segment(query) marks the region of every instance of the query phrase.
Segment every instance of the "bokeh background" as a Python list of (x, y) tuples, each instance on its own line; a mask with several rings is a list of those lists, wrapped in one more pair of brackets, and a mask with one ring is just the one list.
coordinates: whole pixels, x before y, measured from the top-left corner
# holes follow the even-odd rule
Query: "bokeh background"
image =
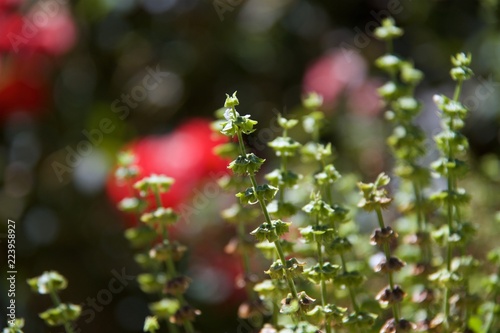
[[(27, 320), (26, 332), (59, 332), (45, 328), (36, 314), (50, 306), (50, 298), (32, 294), (23, 281), (46, 270), (57, 270), (69, 279), (69, 287), (62, 295), (62, 299), (83, 304), (107, 287), (114, 271), (135, 275), (141, 272), (133, 260), (133, 253), (123, 236), (123, 229), (133, 223), (114, 209), (117, 199), (126, 195), (111, 179), (116, 153), (125, 146), (136, 150), (145, 171), (165, 172), (179, 180), (168, 202), (176, 207), (197, 207), (175, 235), (191, 246), (181, 268), (195, 279), (188, 298), (204, 312), (197, 320), (197, 327), (204, 332), (237, 332), (238, 324), (235, 313), (244, 293), (233, 285), (241, 269), (238, 261), (224, 253), (224, 245), (235, 232), (220, 219), (218, 210), (229, 205), (233, 196), (215, 191), (216, 196), (200, 196), (225, 168), (212, 154), (207, 121), (224, 102), (225, 94), (238, 90), (241, 113), (251, 113), (260, 123), (261, 128), (270, 128), (277, 111), (289, 115), (301, 113), (300, 103), (305, 91), (317, 91), (324, 96), (328, 120), (323, 136), (335, 144), (338, 170), (367, 179), (392, 166), (383, 137), (389, 132), (375, 89), (385, 80), (371, 63), (384, 52), (384, 45), (372, 38), (372, 31), (383, 15), (392, 14), (406, 35), (395, 43), (396, 52), (411, 59), (427, 75), (416, 94), (426, 104), (420, 122), (430, 136), (440, 127), (430, 98), (437, 91), (449, 93), (452, 88), (449, 77), (450, 55), (460, 51), (472, 52), (475, 77), (464, 87), (464, 102), (472, 111), (465, 131), (471, 144), (469, 187), (473, 193), (479, 219), (500, 208), (494, 194), (500, 182), (500, 6), (497, 0), (469, 1), (352, 0), (348, 1), (262, 0), (89, 0), (81, 1), (49, 0), (0, 0), (0, 219), (17, 221), (17, 312)], [(122, 292), (113, 295), (112, 301), (95, 312), (94, 320), (77, 322), (82, 332), (140, 332), (149, 301), (132, 280)], [(275, 132), (254, 136), (254, 145), (265, 158), (271, 151), (262, 148)], [(6, 223), (0, 223), (2, 271), (6, 260)], [(484, 244), (495, 244), (494, 231), (481, 229)], [(6, 307), (6, 280), (0, 279), (2, 309)]]

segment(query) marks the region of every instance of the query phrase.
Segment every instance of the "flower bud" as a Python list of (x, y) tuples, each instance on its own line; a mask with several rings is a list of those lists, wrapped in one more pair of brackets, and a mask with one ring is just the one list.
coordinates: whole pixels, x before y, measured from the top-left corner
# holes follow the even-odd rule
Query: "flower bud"
[(224, 105), (224, 107), (233, 107), (239, 105), (239, 101), (237, 97), (236, 96), (237, 92), (235, 91), (232, 96), (228, 96), (230, 95), (226, 94), (226, 99)]

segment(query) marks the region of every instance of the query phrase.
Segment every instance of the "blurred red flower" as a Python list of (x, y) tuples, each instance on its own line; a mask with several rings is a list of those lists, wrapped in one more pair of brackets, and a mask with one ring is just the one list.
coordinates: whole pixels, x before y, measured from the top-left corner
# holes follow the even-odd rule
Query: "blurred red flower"
[(25, 112), (33, 116), (37, 116), (43, 113), (47, 108), (47, 104), (50, 96), (49, 83), (50, 62), (45, 56), (38, 54), (26, 55), (13, 58), (9, 58), (8, 64), (0, 63), (0, 72), (2, 75), (0, 78), (0, 122), (4, 122), (13, 114), (17, 112)]
[(23, 0), (0, 0), (0, 10), (2, 10), (14, 8), (22, 4)]
[(365, 79), (367, 68), (365, 60), (359, 55), (353, 52), (347, 53), (341, 50), (334, 50), (329, 53), (321, 57), (311, 64), (306, 70), (303, 80), (303, 89), (304, 93), (316, 92), (323, 97), (323, 101), (326, 108), (334, 107), (341, 93), (347, 88), (358, 85)]
[(0, 0), (0, 121), (4, 121), (11, 115), (17, 112), (25, 112), (31, 115), (39, 115), (42, 111), (47, 109), (47, 105), (50, 95), (50, 84), (48, 72), (53, 68), (53, 61), (52, 56), (59, 56), (69, 51), (76, 41), (76, 26), (66, 4), (53, 0), (35, 2), (28, 8), (26, 14), (22, 13), (18, 7), (25, 1), (19, 0)]
[(376, 116), (381, 110), (381, 102), (376, 89), (379, 85), (377, 81), (368, 77), (366, 61), (358, 54), (351, 51), (338, 49), (332, 51), (316, 60), (307, 68), (303, 80), (303, 90), (305, 94), (315, 92), (323, 97), (324, 111), (330, 111), (335, 108), (342, 94), (347, 98), (347, 106), (349, 110), (358, 115), (366, 117)]
[(15, 9), (20, 1), (12, 1), (0, 0), (0, 51), (17, 53), (24, 52), (40, 52), (55, 56), (61, 55), (69, 51), (76, 41), (77, 33), (76, 27), (72, 17), (66, 5), (54, 0), (50, 0), (42, 2), (35, 2), (28, 10), (27, 14), (23, 14)]
[[(217, 156), (213, 152), (214, 147), (227, 140), (211, 131), (209, 120), (195, 118), (184, 123), (171, 133), (166, 135), (145, 137), (129, 144), (124, 148), (135, 156), (136, 165), (140, 171), (137, 180), (152, 174), (162, 174), (174, 178), (175, 182), (168, 193), (162, 194), (162, 203), (166, 206), (175, 208), (189, 199), (193, 194), (193, 190), (204, 181), (210, 178), (216, 179), (223, 172), (227, 172), (227, 161)], [(113, 173), (109, 178), (107, 184), (107, 194), (115, 205), (123, 199), (134, 195), (130, 185), (116, 180)], [(148, 198), (151, 206), (155, 205), (153, 198)]]

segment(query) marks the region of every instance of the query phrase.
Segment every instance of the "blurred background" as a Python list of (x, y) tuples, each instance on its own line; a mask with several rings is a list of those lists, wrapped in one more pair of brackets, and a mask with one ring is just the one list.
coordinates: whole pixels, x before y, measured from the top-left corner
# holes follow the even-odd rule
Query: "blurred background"
[[(188, 214), (190, 220), (174, 233), (191, 247), (181, 268), (195, 280), (187, 297), (204, 312), (195, 325), (203, 332), (238, 332), (237, 309), (245, 294), (233, 284), (241, 269), (238, 261), (224, 253), (224, 246), (235, 232), (220, 219), (218, 211), (230, 205), (233, 198), (212, 187), (226, 165), (209, 152), (215, 144), (208, 129), (208, 121), (225, 100), (225, 94), (238, 90), (241, 113), (252, 113), (263, 133), (254, 137), (253, 145), (264, 158), (272, 153), (263, 146), (277, 134), (271, 130), (277, 112), (290, 115), (301, 113), (300, 103), (305, 92), (316, 91), (323, 95), (328, 119), (323, 136), (335, 144), (339, 172), (357, 174), (364, 180), (392, 167), (384, 137), (389, 132), (375, 89), (386, 80), (371, 64), (386, 48), (371, 35), (383, 16), (393, 15), (406, 34), (394, 44), (396, 53), (409, 58), (427, 75), (416, 94), (426, 105), (419, 121), (430, 136), (438, 131), (439, 125), (431, 99), (436, 90), (447, 94), (454, 89), (449, 78), (450, 55), (461, 51), (472, 52), (475, 77), (464, 86), (463, 101), (472, 111), (465, 131), (470, 140), (472, 174), (468, 181), (479, 215), (500, 209), (493, 195), (500, 182), (500, 6), (497, 0), (465, 1), (355, 0), (346, 1), (266, 0), (89, 0), (83, 1), (51, 0), (0, 0), (0, 220), (17, 222), (17, 313), (27, 319), (26, 332), (60, 332), (46, 328), (36, 314), (50, 306), (50, 298), (30, 293), (24, 281), (47, 270), (57, 270), (70, 280), (62, 299), (81, 304), (96, 316), (76, 323), (81, 332), (141, 332), (148, 300), (133, 281), (104, 305), (92, 308), (88, 300), (99, 296), (117, 272), (135, 276), (141, 272), (133, 260), (133, 253), (123, 235), (123, 230), (134, 222), (114, 209), (117, 201), (127, 195), (111, 178), (117, 152), (125, 146), (137, 153), (143, 173), (160, 172), (176, 177), (177, 183), (167, 202)], [(6, 261), (6, 223), (0, 223), (1, 262)], [(6, 279), (0, 279), (1, 307), (6, 308)], [(480, 231), (486, 243), (494, 243), (490, 230)]]

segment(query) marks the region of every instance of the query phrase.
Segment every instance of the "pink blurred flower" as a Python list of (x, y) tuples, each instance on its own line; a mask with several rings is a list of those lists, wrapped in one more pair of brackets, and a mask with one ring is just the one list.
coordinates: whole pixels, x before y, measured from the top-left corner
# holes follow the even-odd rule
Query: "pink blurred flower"
[(0, 51), (17, 53), (22, 52), (40, 52), (55, 56), (59, 56), (69, 51), (76, 41), (77, 35), (75, 24), (67, 6), (55, 0), (49, 0), (42, 2), (36, 2), (30, 7), (25, 15), (15, 9), (19, 1), (12, 1), (0, 0)]
[(325, 108), (331, 108), (335, 106), (337, 101), (341, 94), (345, 89), (359, 85), (365, 80), (367, 68), (365, 60), (357, 54), (352, 52), (347, 53), (337, 49), (332, 51), (318, 59), (307, 68), (303, 80), (303, 90), (305, 94), (315, 92), (322, 96)]
[(371, 117), (378, 115), (382, 109), (382, 101), (379, 95), (378, 96), (377, 88), (383, 84), (379, 80), (373, 79), (368, 79), (349, 91), (347, 98), (347, 105), (349, 109), (354, 113), (362, 116)]
[[(75, 44), (77, 37), (77, 31), (72, 17), (67, 8), (61, 6), (61, 7), (55, 15), (49, 19), (48, 23), (43, 25), (39, 24), (39, 30), (36, 35), (32, 38), (31, 45), (32, 48), (41, 52), (44, 52), (50, 55), (59, 56), (68, 52)], [(28, 16), (34, 18), (40, 10), (36, 5)]]
[(4, 56), (0, 60), (0, 121), (4, 121), (12, 114), (20, 111), (35, 115), (41, 114), (47, 107), (50, 94), (49, 73), (53, 67), (52, 56), (59, 56), (69, 51), (76, 41), (76, 28), (69, 10), (65, 4), (55, 0), (50, 0), (35, 2), (28, 8), (27, 14), (23, 14), (18, 7), (25, 1), (19, 0), (0, 0), (0, 55)]

